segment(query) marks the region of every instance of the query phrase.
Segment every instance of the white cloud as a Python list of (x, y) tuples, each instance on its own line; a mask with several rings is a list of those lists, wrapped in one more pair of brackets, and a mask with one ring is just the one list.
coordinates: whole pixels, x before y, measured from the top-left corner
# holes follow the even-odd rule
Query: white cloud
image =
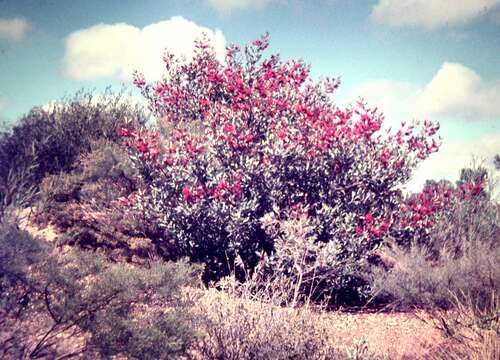
[[(397, 126), (401, 120), (423, 119), (428, 118), (438, 121), (444, 119), (448, 121), (465, 120), (475, 120), (477, 125), (481, 127), (481, 120), (487, 120), (500, 121), (500, 107), (497, 102), (500, 97), (500, 81), (494, 82), (486, 82), (477, 73), (463, 65), (454, 63), (444, 63), (430, 81), (422, 86), (410, 83), (387, 80), (372, 80), (364, 82), (351, 91), (348, 98), (350, 103), (359, 96), (363, 97), (371, 106), (379, 106), (380, 110), (386, 114), (386, 126)], [(473, 156), (483, 159), (491, 160), (494, 155), (500, 152), (500, 131), (493, 134), (467, 138), (460, 140), (449, 140), (445, 136), (440, 150), (424, 161), (409, 184), (408, 189), (412, 191), (420, 190), (426, 179), (447, 179), (453, 181), (457, 179), (460, 169), (470, 164)], [(464, 126), (472, 126), (470, 122)]]
[(430, 82), (426, 85), (421, 94), (417, 97), (416, 108), (421, 114), (450, 115), (460, 114), (469, 119), (500, 116), (500, 107), (497, 100), (500, 99), (500, 82), (492, 83), (485, 82), (477, 73), (461, 64), (453, 63), (444, 63), (440, 69)]
[(436, 179), (434, 180), (446, 179), (453, 182), (458, 179), (460, 170), (465, 167), (472, 165), (474, 158), (480, 162), (484, 161), (484, 166), (493, 171), (492, 159), (496, 154), (500, 154), (500, 133), (495, 134), (485, 135), (473, 139), (462, 141), (447, 141), (444, 138), (442, 146), (438, 152), (432, 155), (420, 165), (414, 176), (407, 186), (407, 189), (411, 191), (417, 191), (421, 189), (427, 179)]
[(447, 26), (465, 24), (500, 8), (500, 0), (397, 0), (380, 0), (372, 9), (371, 17), (377, 22), (395, 27), (411, 26), (432, 29)]
[(213, 30), (199, 25), (180, 16), (175, 16), (168, 20), (149, 25), (141, 29), (125, 23), (115, 24), (100, 24), (71, 33), (67, 38), (64, 60), (64, 67), (67, 75), (78, 80), (88, 80), (101, 78), (118, 77), (129, 80), (134, 69), (143, 73), (149, 78), (157, 79), (162, 75), (164, 67), (162, 59), (163, 52), (166, 48), (172, 53), (190, 58), (193, 53), (193, 42), (204, 34), (209, 37), (220, 59), (224, 58), (225, 38), (220, 30)]
[(15, 41), (19, 41), (23, 39), (26, 35), (30, 28), (31, 27), (27, 20), (23, 18), (0, 18), (0, 40)]
[(221, 14), (226, 15), (234, 11), (248, 9), (260, 9), (264, 8), (274, 0), (205, 0), (208, 4), (218, 11)]
[(476, 120), (500, 118), (500, 107), (497, 102), (500, 97), (500, 81), (487, 82), (471, 69), (461, 64), (455, 63), (443, 63), (438, 71), (426, 85), (420, 86), (406, 82), (401, 82), (389, 80), (369, 80), (356, 87), (350, 94), (351, 101), (358, 96), (363, 97), (369, 104), (378, 106), (386, 114), (388, 119), (399, 118), (411, 119), (444, 116), (464, 120)]
[(408, 82), (399, 82), (381, 79), (382, 80), (369, 80), (364, 82), (353, 90), (349, 96), (350, 101), (359, 97), (365, 100), (371, 106), (377, 106), (384, 114), (389, 125), (394, 125), (398, 124), (402, 118), (408, 115), (408, 105), (414, 102), (415, 94), (419, 91), (419, 87)]
[(0, 96), (0, 129), (3, 124), (1, 123), (5, 121), (5, 116), (4, 112), (7, 107), (8, 103), (7, 99), (4, 97)]

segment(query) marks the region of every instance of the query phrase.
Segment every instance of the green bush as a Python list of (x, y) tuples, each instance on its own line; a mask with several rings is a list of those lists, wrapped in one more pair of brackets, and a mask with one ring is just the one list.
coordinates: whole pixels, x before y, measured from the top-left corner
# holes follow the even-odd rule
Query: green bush
[[(200, 271), (183, 261), (177, 263), (151, 262), (142, 269), (122, 264), (106, 264), (96, 254), (77, 251), (63, 254), (55, 253), (49, 246), (41, 246), (40, 242), (11, 222), (1, 222), (0, 231), (0, 358), (57, 358), (67, 356), (85, 355), (94, 358), (107, 358), (118, 355), (139, 359), (171, 359), (185, 353), (198, 335), (190, 326), (187, 309), (193, 303), (181, 293), (182, 287), (197, 285)], [(67, 339), (69, 346), (60, 346)]]
[(4, 194), (12, 193), (13, 184), (11, 179), (19, 177), (19, 174), (26, 173), (24, 187), (37, 186), (46, 175), (71, 170), (78, 156), (89, 151), (93, 141), (104, 139), (115, 142), (120, 141), (116, 130), (125, 124), (144, 125), (147, 120), (147, 115), (143, 107), (131, 103), (122, 92), (115, 94), (108, 90), (103, 96), (96, 96), (93, 92), (81, 90), (72, 97), (63, 99), (46, 109), (42, 107), (34, 108), (14, 125), (10, 131), (0, 133), (0, 188)]
[(181, 287), (195, 284), (194, 270), (184, 262), (173, 263), (155, 262), (144, 268), (134, 268), (124, 265), (105, 266), (95, 255), (82, 253), (76, 266), (71, 262), (49, 271), (53, 296), (50, 300), (50, 314), (55, 323), (65, 326), (75, 324), (83, 331), (90, 335), (85, 350), (90, 353), (96, 353), (106, 358), (115, 355), (123, 355), (138, 359), (171, 359), (185, 353), (190, 345), (196, 338), (196, 333), (190, 328), (185, 308), (192, 304), (183, 300), (181, 294)]
[(50, 222), (65, 233), (60, 238), (59, 244), (77, 245), (83, 248), (103, 250), (109, 258), (115, 261), (143, 262), (157, 251), (149, 239), (154, 229), (149, 223), (140, 220), (140, 216), (132, 216), (132, 210), (120, 204), (141, 185), (136, 180), (136, 175), (124, 150), (119, 145), (109, 141), (100, 140), (92, 144), (90, 153), (79, 156), (75, 163), (73, 172), (47, 176), (41, 183), (41, 189), (35, 212), (37, 222), (44, 225)]
[(131, 191), (136, 189), (135, 173), (125, 153), (119, 145), (109, 141), (102, 141), (92, 142), (90, 152), (81, 155), (74, 161), (74, 169), (70, 172), (65, 172), (45, 177), (41, 183), (39, 200), (37, 204), (38, 221), (49, 221), (58, 222), (57, 218), (65, 213), (68, 203), (74, 202), (91, 206), (91, 210), (98, 211), (111, 208), (118, 198), (129, 195)]
[(394, 261), (394, 266), (388, 271), (378, 268), (374, 273), (373, 290), (378, 296), (392, 301), (399, 307), (408, 308), (414, 306), (449, 308), (453, 306), (454, 294), (461, 293), (466, 294), (472, 298), (480, 305), (487, 306), (492, 290), (498, 294), (500, 287), (500, 270), (498, 266), (500, 262), (500, 246), (493, 247), (483, 242), (478, 242), (468, 247), (459, 257), (453, 256), (451, 252), (444, 250), (439, 254), (439, 260), (431, 260), (436, 255), (415, 245), (409, 250), (396, 247), (386, 252)]

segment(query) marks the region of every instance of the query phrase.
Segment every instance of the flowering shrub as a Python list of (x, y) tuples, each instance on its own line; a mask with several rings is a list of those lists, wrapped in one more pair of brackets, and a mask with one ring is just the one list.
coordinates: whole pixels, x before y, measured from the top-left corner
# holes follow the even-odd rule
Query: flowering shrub
[[(490, 217), (495, 217), (489, 215), (495, 206), (489, 199), (488, 184), (492, 182), (488, 177), (487, 171), (483, 168), (478, 168), (465, 168), (461, 170), (460, 177), (455, 186), (450, 181), (428, 181), (421, 192), (410, 196), (401, 203), (400, 210), (393, 234), (399, 244), (407, 247), (411, 245), (425, 246), (428, 250), (435, 251), (444, 245), (453, 250), (457, 247), (459, 242), (463, 241), (466, 233), (488, 229), (488, 235), (483, 234), (490, 237), (496, 232), (494, 224), (485, 225)], [(477, 226), (471, 225), (477, 222)], [(473, 239), (478, 235), (472, 235)]]
[(396, 243), (387, 242), (388, 247), (380, 250), (382, 256), (390, 266), (386, 269), (374, 269), (371, 284), (372, 291), (382, 297), (388, 296), (399, 306), (426, 306), (448, 308), (455, 305), (456, 299), (472, 298), (476, 307), (487, 307), (492, 299), (491, 293), (497, 294), (500, 288), (500, 270), (497, 264), (500, 257), (500, 207), (496, 199), (492, 197), (493, 179), (483, 167), (463, 169), (455, 186), (449, 181), (428, 181), (422, 192), (411, 196), (402, 202), (398, 230), (394, 230)]
[[(345, 109), (336, 106), (331, 97), (340, 84), (338, 80), (329, 78), (316, 82), (311, 79), (308, 66), (299, 60), (282, 61), (278, 55), (263, 56), (269, 43), (266, 35), (241, 49), (234, 45), (228, 47), (225, 62), (218, 61), (210, 44), (203, 40), (196, 42), (194, 59), (187, 63), (168, 53), (163, 56), (167, 72), (163, 80), (149, 84), (142, 75), (136, 74), (134, 82), (141, 90), (158, 118), (156, 126), (150, 129), (119, 128), (120, 134), (126, 138), (130, 155), (147, 186), (136, 193), (127, 203), (163, 229), (163, 237), (154, 240), (164, 244), (172, 258), (184, 255), (206, 264), (205, 281), (227, 275), (237, 255), (250, 270), (259, 260), (258, 252), (262, 250), (273, 254), (276, 235), (265, 230), (260, 219), (275, 208), (279, 218), (285, 219), (291, 210), (301, 207), (307, 210), (307, 215), (315, 224), (312, 230), (316, 243), (331, 243), (335, 252), (330, 258), (330, 265), (335, 266), (338, 262), (356, 264), (365, 261), (393, 226), (401, 195), (398, 186), (408, 180), (415, 166), (439, 148), (433, 137), (439, 127), (430, 121), (410, 125), (402, 124), (400, 129), (394, 132), (382, 130), (383, 114), (361, 101)], [(335, 273), (341, 276), (355, 272), (355, 265)]]

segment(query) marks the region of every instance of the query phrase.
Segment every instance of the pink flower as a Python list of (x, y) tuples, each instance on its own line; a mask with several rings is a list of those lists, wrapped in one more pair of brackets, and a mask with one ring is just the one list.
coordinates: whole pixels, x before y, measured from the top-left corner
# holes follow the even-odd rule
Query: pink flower
[(143, 153), (147, 153), (149, 149), (148, 144), (145, 140), (139, 140), (135, 145), (136, 149), (140, 152)]
[(390, 157), (390, 153), (386, 150), (385, 150), (381, 153), (380, 158), (381, 161), (386, 167), (389, 163)]
[(235, 132), (235, 127), (231, 124), (226, 124), (223, 129), (226, 134), (234, 134)]
[(138, 87), (141, 87), (145, 85), (146, 83), (144, 76), (140, 74), (135, 74), (133, 81), (133, 84)]
[(286, 138), (287, 134), (287, 130), (285, 129), (279, 129), (276, 134), (278, 138), (282, 140)]
[(381, 230), (372, 225), (371, 224), (368, 228), (368, 230), (373, 236), (378, 237), (382, 236), (383, 234)]
[(369, 211), (365, 216), (365, 218), (364, 223), (367, 224), (371, 224), (373, 221), (373, 216)]
[(164, 164), (169, 166), (173, 165), (174, 161), (172, 158), (168, 157), (166, 159), (165, 157)]
[(242, 191), (241, 185), (238, 183), (237, 183), (232, 186), (231, 190), (233, 194), (233, 195), (237, 196), (241, 195)]
[(269, 45), (269, 33), (265, 33), (261, 38), (254, 41), (253, 40), (253, 45), (258, 49), (256, 50), (262, 51), (266, 49)]
[(191, 196), (192, 198), (192, 193), (190, 189), (186, 186), (182, 189), (182, 194), (185, 200), (190, 200)]
[(228, 183), (226, 181), (222, 180), (220, 181), (219, 181), (217, 185), (217, 189), (223, 190), (227, 188), (228, 188)]
[(194, 193), (194, 197), (198, 198), (202, 198), (203, 197), (205, 192), (204, 193), (204, 189), (203, 186), (199, 185)]
[(390, 227), (390, 223), (388, 221), (384, 220), (379, 224), (379, 229), (383, 232), (385, 233), (389, 228)]

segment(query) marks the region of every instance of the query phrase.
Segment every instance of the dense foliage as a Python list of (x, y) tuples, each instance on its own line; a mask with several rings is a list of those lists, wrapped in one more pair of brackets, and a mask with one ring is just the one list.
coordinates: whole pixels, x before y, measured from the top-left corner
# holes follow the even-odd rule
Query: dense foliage
[[(261, 251), (279, 258), (275, 243), (282, 233), (267, 230), (260, 220), (272, 211), (280, 220), (286, 220), (292, 211), (304, 211), (308, 220), (313, 223), (309, 236), (327, 249), (321, 268), (322, 274), (329, 274), (330, 290), (343, 287), (355, 288), (364, 286), (356, 273), (395, 225), (401, 197), (399, 186), (408, 180), (417, 164), (439, 148), (433, 137), (439, 127), (428, 120), (419, 126), (402, 124), (400, 129), (393, 132), (381, 130), (384, 118), (380, 112), (361, 101), (347, 109), (337, 108), (330, 95), (339, 87), (339, 81), (329, 78), (316, 82), (311, 79), (308, 67), (299, 60), (283, 61), (276, 55), (263, 57), (269, 41), (267, 35), (240, 50), (237, 46), (229, 46), (224, 63), (218, 61), (209, 43), (200, 40), (196, 45), (194, 58), (187, 63), (167, 53), (164, 57), (167, 72), (163, 80), (149, 84), (137, 73), (134, 82), (142, 91), (158, 118), (155, 129), (124, 128), (119, 131), (128, 141), (129, 152), (146, 186), (123, 202), (124, 206), (132, 206), (163, 231), (156, 241), (163, 243), (170, 258), (188, 255), (192, 260), (206, 263), (205, 280), (216, 279), (228, 274), (237, 258), (242, 258), (242, 267), (252, 269), (259, 260)], [(315, 261), (316, 254), (309, 259)]]
[(101, 96), (96, 96), (90, 91), (82, 91), (73, 96), (44, 107), (35, 107), (29, 113), (25, 115), (8, 131), (0, 132), (0, 213), (8, 204), (16, 202), (16, 195), (31, 188), (37, 188), (43, 178), (47, 175), (71, 170), (78, 156), (90, 151), (92, 142), (101, 139), (117, 142), (119, 137), (115, 129), (126, 124), (134, 124), (138, 126), (147, 122), (147, 113), (143, 107), (130, 102), (125, 93), (113, 93), (109, 90)]

